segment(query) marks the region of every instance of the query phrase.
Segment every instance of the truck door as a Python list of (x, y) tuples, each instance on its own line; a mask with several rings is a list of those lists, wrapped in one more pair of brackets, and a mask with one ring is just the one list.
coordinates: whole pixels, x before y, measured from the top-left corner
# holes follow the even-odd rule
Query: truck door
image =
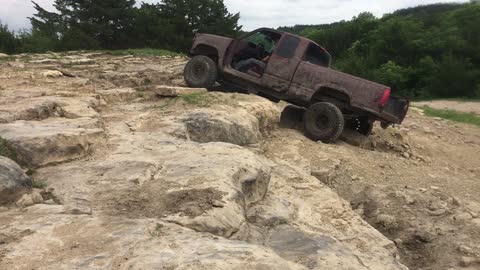
[(269, 60), (264, 74), (262, 78), (262, 85), (272, 89), (278, 92), (286, 92), (289, 88), (294, 74), (301, 61), (301, 56), (298, 50), (299, 46), (301, 43), (301, 39), (295, 36), (285, 34), (280, 41), (279, 44), (274, 51)]

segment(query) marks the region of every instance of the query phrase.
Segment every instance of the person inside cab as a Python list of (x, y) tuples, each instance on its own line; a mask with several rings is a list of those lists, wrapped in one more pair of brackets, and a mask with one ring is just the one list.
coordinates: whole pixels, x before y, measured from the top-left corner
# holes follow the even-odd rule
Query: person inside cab
[(272, 54), (277, 44), (280, 37), (273, 36), (266, 33), (259, 32), (247, 38), (248, 43), (249, 47), (243, 50), (236, 55), (236, 60), (233, 66), (236, 70), (247, 73), (254, 76), (261, 77)]

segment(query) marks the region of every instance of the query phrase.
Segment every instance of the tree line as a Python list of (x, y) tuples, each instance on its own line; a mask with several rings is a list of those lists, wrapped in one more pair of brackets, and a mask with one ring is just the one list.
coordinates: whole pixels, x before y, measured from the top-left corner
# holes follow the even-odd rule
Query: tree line
[(323, 25), (299, 25), (292, 27), (283, 27), (282, 30), (296, 33), (307, 37), (326, 47), (334, 56), (334, 66), (339, 70), (392, 86), (395, 93), (417, 99), (464, 97), (480, 97), (480, 5), (477, 0), (464, 4), (436, 4), (405, 9), (377, 18), (370, 13), (362, 13), (351, 20)]
[(57, 51), (79, 50), (116, 49), (143, 48), (159, 48), (182, 52), (186, 51), (189, 46), (195, 33), (204, 32), (233, 37), (242, 29), (238, 22), (240, 15), (228, 12), (223, 0), (164, 0), (155, 4), (142, 3), (138, 7), (135, 0), (55, 0), (53, 6), (56, 10), (52, 13), (33, 1), (36, 12), (33, 17), (29, 18), (31, 23), (31, 30), (14, 33), (0, 23), (0, 51), (9, 53)]
[[(437, 4), (404, 9), (378, 18), (369, 13), (362, 13), (350, 20), (320, 25), (298, 25), (279, 29), (308, 37), (328, 49), (334, 57), (334, 67), (342, 71), (388, 85), (398, 94), (418, 99), (437, 97), (480, 97), (480, 2), (475, 0), (465, 4)], [(146, 48), (159, 48), (185, 53), (191, 44), (194, 34), (200, 32), (235, 37), (242, 33), (239, 23), (240, 14), (231, 14), (222, 0), (164, 0), (154, 4), (141, 3), (139, 7), (134, 0), (54, 0), (55, 11), (51, 13), (33, 1), (36, 12), (30, 19), (32, 25), (31, 30), (14, 33), (0, 22), (0, 52), (8, 53), (39, 52), (51, 51)]]

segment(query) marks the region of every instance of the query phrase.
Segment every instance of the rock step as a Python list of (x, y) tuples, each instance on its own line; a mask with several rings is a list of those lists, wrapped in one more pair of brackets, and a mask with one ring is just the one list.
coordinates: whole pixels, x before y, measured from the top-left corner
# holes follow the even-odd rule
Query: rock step
[(155, 92), (158, 96), (165, 97), (175, 97), (189, 95), (199, 93), (206, 93), (208, 89), (202, 88), (193, 88), (181, 87), (162, 85), (158, 85), (154, 87), (152, 91)]

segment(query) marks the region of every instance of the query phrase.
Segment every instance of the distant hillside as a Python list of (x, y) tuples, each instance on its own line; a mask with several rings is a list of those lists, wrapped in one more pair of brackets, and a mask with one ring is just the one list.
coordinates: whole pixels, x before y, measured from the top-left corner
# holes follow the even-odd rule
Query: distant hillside
[(414, 98), (447, 97), (480, 97), (480, 4), (478, 0), (463, 4), (437, 4), (414, 7), (396, 11), (381, 18), (377, 18), (368, 12), (362, 13), (348, 21), (342, 21), (330, 24), (310, 25), (297, 25), (290, 27), (280, 27), (281, 30), (305, 36), (326, 47), (334, 56), (335, 68), (359, 76), (386, 84), (391, 86), (396, 93)]

